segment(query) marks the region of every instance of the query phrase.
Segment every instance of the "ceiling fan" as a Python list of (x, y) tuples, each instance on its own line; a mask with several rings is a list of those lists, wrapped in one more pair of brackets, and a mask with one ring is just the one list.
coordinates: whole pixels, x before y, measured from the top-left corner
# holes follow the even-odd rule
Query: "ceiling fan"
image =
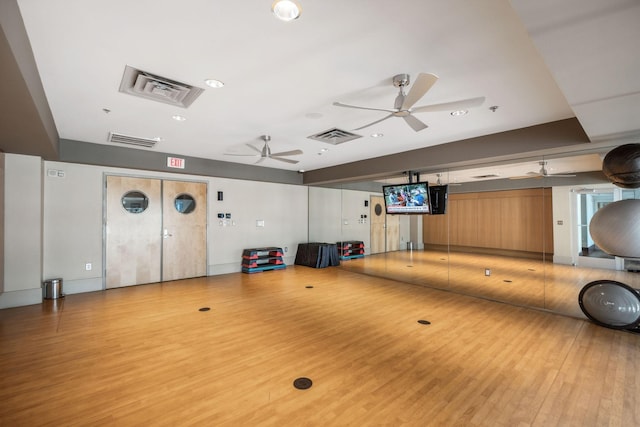
[(272, 153), (268, 143), (272, 138), (268, 135), (262, 135), (260, 138), (264, 141), (264, 145), (261, 150), (253, 145), (247, 143), (246, 145), (250, 148), (256, 152), (256, 154), (247, 154), (225, 153), (226, 155), (239, 156), (251, 156), (255, 157), (258, 156), (260, 157), (256, 163), (256, 164), (261, 162), (267, 158), (280, 161), (295, 164), (299, 161), (285, 158), (283, 157), (288, 156), (299, 155), (303, 154), (303, 150), (293, 150), (284, 152)]
[(413, 113), (445, 111), (456, 111), (481, 105), (485, 101), (485, 97), (480, 97), (457, 101), (422, 106), (413, 108), (413, 105), (422, 98), (438, 79), (436, 75), (429, 73), (420, 73), (407, 94), (404, 89), (410, 84), (410, 78), (408, 74), (399, 74), (393, 77), (393, 85), (399, 88), (399, 93), (396, 98), (393, 109), (385, 109), (365, 107), (350, 105), (339, 102), (334, 102), (333, 105), (343, 107), (376, 111), (383, 111), (389, 114), (383, 118), (355, 129), (358, 130), (371, 126), (392, 117), (401, 117), (416, 132), (420, 131), (428, 127), (427, 125), (413, 115)]
[(564, 178), (575, 177), (575, 174), (549, 174), (546, 168), (547, 162), (545, 161), (541, 161), (537, 163), (541, 166), (539, 172), (529, 172), (523, 176), (510, 177), (510, 179), (517, 179), (538, 178), (550, 177), (559, 178)]

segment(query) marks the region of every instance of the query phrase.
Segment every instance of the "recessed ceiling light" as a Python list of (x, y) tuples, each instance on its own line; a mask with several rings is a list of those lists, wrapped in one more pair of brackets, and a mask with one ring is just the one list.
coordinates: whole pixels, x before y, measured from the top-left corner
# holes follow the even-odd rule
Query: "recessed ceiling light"
[(172, 118), (177, 121), (185, 121), (186, 119), (186, 117), (179, 115), (173, 115)]
[(382, 137), (385, 135), (381, 133), (374, 133), (370, 135), (372, 136), (370, 137), (377, 138)]
[(218, 80), (214, 79), (206, 79), (205, 82), (206, 85), (213, 88), (222, 88), (224, 85), (224, 83)]
[(462, 116), (468, 114), (468, 110), (457, 110), (450, 113), (453, 116)]
[(301, 8), (300, 4), (296, 1), (292, 0), (275, 0), (272, 4), (271, 10), (277, 18), (283, 21), (288, 22), (296, 19), (300, 17), (301, 12)]

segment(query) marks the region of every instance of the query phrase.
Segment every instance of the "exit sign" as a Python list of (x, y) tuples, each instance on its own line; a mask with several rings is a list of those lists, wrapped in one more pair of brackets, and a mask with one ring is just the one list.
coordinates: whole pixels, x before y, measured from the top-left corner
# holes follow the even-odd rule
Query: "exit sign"
[(185, 167), (185, 159), (181, 158), (172, 157), (168, 157), (167, 160), (167, 166), (171, 168), (175, 168), (184, 169)]

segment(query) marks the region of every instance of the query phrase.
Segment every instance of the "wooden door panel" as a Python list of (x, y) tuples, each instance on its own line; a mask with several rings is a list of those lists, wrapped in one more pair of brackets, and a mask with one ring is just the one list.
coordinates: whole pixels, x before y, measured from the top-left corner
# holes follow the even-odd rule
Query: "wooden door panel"
[[(149, 179), (114, 176), (107, 176), (106, 216), (105, 220), (106, 238), (106, 287), (111, 288), (157, 282), (161, 281), (161, 242), (160, 238), (161, 222), (161, 181), (156, 179)], [(123, 196), (130, 191), (137, 191), (144, 194), (148, 200), (148, 206), (139, 212), (133, 213), (125, 209), (122, 200)]]
[(400, 243), (399, 238), (399, 215), (386, 215), (386, 251), (396, 251), (400, 249), (399, 247)]
[[(207, 183), (176, 181), (163, 181), (163, 194), (162, 255), (162, 280), (167, 281), (202, 276), (206, 276), (206, 237), (207, 215)], [(191, 196), (195, 202), (192, 211), (184, 213), (179, 211), (176, 201), (177, 196)]]
[[(385, 218), (384, 201), (383, 197), (377, 196), (372, 196), (370, 203), (371, 233), (371, 244), (370, 253), (373, 254), (385, 252)], [(379, 206), (378, 210), (380, 213), (376, 213), (376, 206)]]

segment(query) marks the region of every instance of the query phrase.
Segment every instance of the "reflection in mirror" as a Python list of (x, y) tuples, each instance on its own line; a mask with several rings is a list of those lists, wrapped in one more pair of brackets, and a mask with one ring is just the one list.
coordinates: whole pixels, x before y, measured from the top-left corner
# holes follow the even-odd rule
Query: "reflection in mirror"
[[(457, 292), (530, 307), (544, 308), (544, 268), (545, 254), (550, 252), (553, 244), (550, 229), (551, 197), (544, 187), (544, 180), (533, 180), (526, 188), (508, 189), (508, 183), (503, 187), (494, 185), (490, 191), (468, 191), (461, 187), (459, 191), (449, 196), (449, 212), (450, 287)], [(426, 223), (433, 218), (425, 218)]]
[(621, 282), (636, 289), (640, 289), (640, 261), (617, 257), (602, 251), (594, 241), (589, 227), (594, 214), (603, 207), (621, 200), (640, 198), (640, 191), (623, 189), (608, 183), (561, 186), (553, 186), (555, 251), (552, 263), (547, 266), (546, 283), (546, 308), (553, 311), (578, 316), (582, 315), (581, 311), (575, 303), (582, 288), (593, 281), (608, 280)]
[(130, 191), (122, 196), (121, 202), (125, 210), (130, 213), (142, 213), (147, 209), (149, 201), (147, 196), (143, 193), (139, 191)]
[(175, 197), (174, 203), (175, 209), (180, 213), (184, 214), (188, 214), (194, 211), (196, 207), (196, 201), (191, 195), (182, 193)]
[[(360, 238), (367, 241), (365, 258), (342, 262), (341, 267), (358, 272), (471, 295), (528, 307), (540, 308), (577, 317), (585, 317), (578, 306), (578, 295), (583, 286), (594, 280), (616, 280), (640, 289), (638, 260), (622, 259), (599, 254), (598, 248), (583, 238), (582, 229), (589, 214), (579, 211), (582, 205), (590, 212), (605, 205), (609, 199), (589, 198), (581, 195), (613, 192), (615, 198), (638, 198), (638, 190), (621, 190), (609, 183), (601, 172), (602, 156), (596, 152), (563, 157), (528, 158), (507, 162), (481, 165), (470, 168), (421, 172), (419, 180), (449, 185), (447, 213), (442, 215), (375, 215), (376, 197), (382, 200), (382, 185), (407, 182), (407, 175), (367, 183), (341, 184), (341, 196), (333, 195), (335, 202), (318, 206), (325, 210), (340, 204), (340, 212), (333, 215), (334, 224), (338, 224), (340, 239)], [(323, 218), (316, 218), (321, 224), (310, 222), (310, 229), (321, 230)], [(370, 212), (366, 222), (360, 216), (365, 211)], [(363, 205), (368, 197), (369, 207)]]
[[(424, 215), (410, 214), (386, 214), (386, 205), (399, 202), (386, 200), (383, 191), (383, 186), (395, 185), (402, 187), (410, 183), (425, 182), (424, 177), (405, 174), (397, 178), (391, 178), (371, 183), (369, 225), (370, 243), (366, 248), (366, 257), (356, 262), (344, 262), (340, 267), (360, 273), (438, 288), (448, 289), (448, 257), (446, 241), (444, 247), (428, 251), (424, 250), (422, 231), (422, 223)], [(416, 194), (413, 202), (413, 195), (406, 194), (407, 203), (419, 203), (421, 195)], [(440, 184), (446, 183), (446, 174), (440, 174)], [(408, 191), (414, 190), (420, 192), (416, 186), (409, 186)], [(435, 177), (431, 185), (438, 184)], [(448, 235), (445, 227), (444, 236)]]

